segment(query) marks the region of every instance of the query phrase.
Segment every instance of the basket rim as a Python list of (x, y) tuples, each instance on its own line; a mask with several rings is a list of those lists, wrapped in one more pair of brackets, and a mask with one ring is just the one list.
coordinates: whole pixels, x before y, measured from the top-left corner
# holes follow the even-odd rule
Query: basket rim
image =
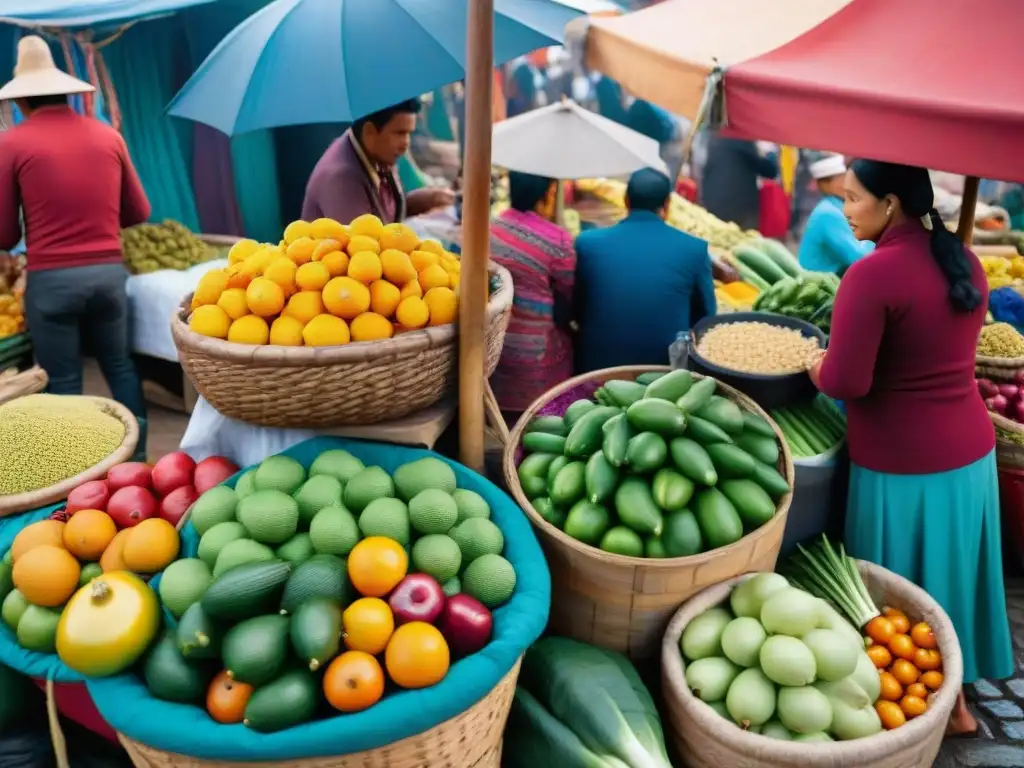
[(1008, 432), (1024, 434), (1024, 425), (992, 411), (988, 411), (989, 415), (994, 426), (998, 427)]
[[(368, 360), (388, 360), (451, 344), (458, 338), (457, 322), (408, 332), (385, 340), (352, 343), (331, 347), (289, 347), (269, 345), (255, 346), (235, 343), (201, 335), (190, 330), (186, 322), (192, 295), (191, 291), (183, 299), (171, 319), (171, 333), (180, 355), (197, 351), (212, 359), (254, 367), (301, 368), (364, 363)], [(491, 260), (488, 265), (488, 271), (500, 279), (498, 289), (489, 297), (485, 322), (490, 323), (511, 307), (514, 293), (512, 277), (508, 270)]]
[[(636, 557), (607, 552), (573, 539), (561, 529), (544, 519), (535, 509), (522, 491), (515, 462), (515, 455), (527, 426), (540, 410), (556, 397), (584, 383), (595, 380), (604, 381), (616, 378), (632, 378), (647, 372), (671, 372), (672, 366), (648, 365), (614, 367), (586, 373), (569, 379), (544, 393), (527, 408), (511, 431), (503, 452), (502, 469), (509, 491), (537, 529), (562, 546), (595, 560), (621, 566), (657, 569), (674, 569), (683, 564), (696, 567), (728, 553), (748, 547), (770, 533), (773, 523), (785, 519), (791, 506), (795, 481), (795, 471), (792, 456), (778, 426), (766, 411), (750, 398), (738, 390), (716, 379), (717, 384), (733, 401), (763, 418), (772, 426), (780, 445), (780, 458), (785, 470), (784, 476), (791, 489), (776, 502), (776, 512), (768, 522), (729, 545), (686, 557), (668, 558)], [(691, 372), (695, 379), (707, 378), (702, 374)]]
[[(913, 595), (914, 603), (940, 615), (945, 621), (938, 634), (955, 644), (955, 650), (943, 654), (943, 682), (926, 712), (897, 729), (881, 732), (868, 737), (819, 745), (809, 753), (807, 744), (770, 739), (735, 728), (728, 734), (741, 748), (791, 762), (819, 757), (810, 765), (841, 764), (858, 756), (863, 757), (867, 745), (884, 745), (897, 748), (923, 742), (936, 727), (943, 728), (962, 685), (963, 669), (959, 645), (949, 617), (941, 607), (928, 593), (902, 577), (873, 563), (856, 559), (859, 572), (871, 580), (899, 584)], [(756, 574), (745, 574), (711, 586), (693, 596), (678, 609), (670, 622), (662, 641), (662, 660), (663, 697), (674, 699), (687, 717), (703, 730), (710, 731), (727, 721), (694, 696), (685, 684), (685, 673), (679, 643), (683, 631), (690, 621), (702, 612), (706, 601), (711, 605), (719, 605), (727, 599), (734, 586)]]
[(975, 360), (976, 366), (987, 366), (999, 369), (1013, 369), (1024, 368), (1024, 357), (1019, 357), (1009, 358), (988, 356), (980, 354), (976, 354)]
[(83, 396), (92, 401), (122, 422), (125, 426), (125, 435), (120, 445), (106, 458), (74, 476), (58, 483), (44, 488), (18, 494), (0, 496), (0, 518), (28, 511), (50, 505), (65, 499), (70, 492), (83, 483), (103, 477), (112, 467), (125, 461), (132, 456), (137, 446), (140, 433), (139, 425), (134, 415), (123, 404), (108, 398), (88, 396)]

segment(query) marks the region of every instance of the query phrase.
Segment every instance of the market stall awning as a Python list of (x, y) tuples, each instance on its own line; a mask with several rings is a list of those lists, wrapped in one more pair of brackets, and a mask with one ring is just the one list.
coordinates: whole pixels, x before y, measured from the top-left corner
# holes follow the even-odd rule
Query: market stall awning
[(1024, 25), (1024, 4), (1017, 0), (942, 0), (773, 0), (671, 0), (631, 15), (593, 20), (588, 40), (588, 63), (621, 83), (635, 95), (692, 118), (698, 111), (709, 75), (718, 65), (725, 70), (723, 100), (729, 134), (904, 163), (1001, 180), (1024, 180), (1024, 49), (1018, 40)]
[(211, 3), (217, 0), (85, 0), (5, 0), (0, 7), (0, 23), (9, 23), (28, 26), (77, 27), (119, 24), (173, 13), (191, 7)]

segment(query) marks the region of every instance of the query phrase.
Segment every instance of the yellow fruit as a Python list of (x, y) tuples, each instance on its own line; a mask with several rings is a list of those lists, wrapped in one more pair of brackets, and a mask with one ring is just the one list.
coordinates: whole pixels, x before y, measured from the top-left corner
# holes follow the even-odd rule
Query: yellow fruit
[(365, 312), (351, 321), (351, 333), (352, 341), (359, 342), (380, 340), (392, 337), (394, 333), (393, 325), (385, 316), (372, 312)]
[(372, 312), (389, 319), (393, 314), (401, 300), (400, 288), (385, 280), (376, 280), (370, 285), (371, 305)]
[(128, 570), (123, 560), (123, 553), (124, 545), (131, 530), (131, 527), (118, 532), (99, 560), (99, 565), (104, 573), (119, 571)]
[(441, 243), (436, 240), (428, 239), (423, 241), (418, 245), (418, 250), (438, 255), (439, 256), (443, 255), (446, 252)]
[(258, 271), (247, 261), (230, 266), (227, 271), (229, 275), (227, 287), (229, 289), (238, 288), (245, 289), (254, 277), (258, 276)]
[(122, 555), (129, 570), (140, 573), (155, 573), (162, 570), (177, 557), (180, 546), (179, 534), (171, 523), (161, 518), (151, 518), (142, 521), (130, 529), (130, 534), (126, 538)]
[(296, 274), (295, 279), (296, 284), (300, 290), (307, 291), (321, 291), (331, 278), (328, 267), (321, 262), (310, 262), (299, 267)]
[(213, 338), (226, 338), (231, 324), (231, 320), (223, 308), (215, 304), (196, 307), (189, 321), (189, 328), (196, 333)]
[(310, 262), (317, 247), (317, 241), (307, 237), (296, 240), (287, 246), (286, 256), (290, 259), (297, 265), (301, 265)]
[(417, 273), (413, 266), (409, 256), (404, 252), (394, 249), (388, 249), (381, 252), (380, 257), (383, 275), (391, 282), (398, 286), (404, 285), (417, 277)]
[(382, 275), (382, 269), (380, 259), (375, 253), (369, 251), (357, 252), (352, 256), (348, 266), (348, 276), (364, 284), (368, 285), (374, 281), (380, 279)]
[(283, 241), (289, 245), (297, 240), (301, 238), (307, 238), (311, 237), (312, 231), (312, 227), (310, 223), (301, 220), (290, 223), (285, 229), (283, 235)]
[(418, 280), (414, 279), (404, 285), (401, 290), (401, 298), (404, 299), (410, 296), (421, 298), (423, 295), (423, 291)]
[(216, 269), (205, 273), (200, 279), (193, 296), (193, 306), (212, 305), (216, 304), (221, 294), (228, 286), (230, 276), (225, 269)]
[(324, 288), (322, 294), (323, 302), (329, 313), (346, 320), (350, 320), (369, 309), (371, 301), (369, 289), (364, 285), (350, 277), (338, 277), (332, 279)]
[(279, 251), (270, 247), (264, 246), (245, 261), (246, 270), (254, 275), (261, 275), (267, 266), (276, 258), (282, 255)]
[(362, 235), (353, 235), (350, 240), (346, 248), (347, 253), (351, 256), (357, 253), (365, 251), (370, 251), (378, 255), (381, 251), (380, 243), (376, 239)]
[(428, 293), (430, 289), (440, 287), (449, 287), (449, 277), (447, 272), (439, 265), (431, 265), (419, 273), (419, 282), (421, 286)]
[(14, 585), (31, 604), (46, 607), (56, 607), (64, 604), (77, 588), (80, 576), (80, 564), (64, 547), (41, 545), (33, 548), (22, 554), (14, 564), (12, 575)]
[(324, 256), (330, 253), (336, 252), (342, 249), (343, 245), (340, 241), (332, 239), (318, 240), (312, 255), (312, 261), (318, 261), (322, 260)]
[(429, 314), (429, 324), (433, 326), (449, 324), (455, 322), (458, 316), (458, 303), (454, 293), (449, 287), (436, 287), (427, 291), (423, 299), (428, 308)]
[(16, 562), (23, 554), (36, 547), (45, 545), (63, 547), (63, 534), (65, 523), (55, 520), (45, 519), (28, 525), (17, 534), (11, 546), (12, 559)]
[(261, 317), (268, 317), (278, 314), (285, 306), (285, 294), (280, 285), (265, 277), (260, 277), (253, 280), (246, 290), (247, 303), (251, 312)]
[(428, 267), (434, 265), (440, 265), (440, 257), (438, 254), (420, 250), (415, 250), (410, 255), (411, 262), (415, 270), (420, 273)]
[(410, 296), (401, 301), (396, 311), (395, 316), (398, 322), (408, 330), (423, 328), (427, 323), (429, 319), (429, 310), (427, 305), (423, 299), (415, 296)]
[(286, 257), (279, 257), (271, 261), (264, 270), (263, 277), (275, 283), (281, 287), (286, 295), (295, 290), (295, 285), (297, 268), (294, 262), (290, 259)]
[(336, 251), (324, 255), (321, 262), (327, 269), (331, 277), (337, 277), (346, 275), (350, 259), (347, 253), (343, 251)]
[(227, 337), (228, 341), (241, 344), (262, 345), (267, 343), (269, 336), (269, 327), (263, 318), (253, 314), (242, 317), (232, 322)]
[(354, 219), (349, 226), (349, 232), (352, 237), (363, 235), (376, 239), (380, 238), (384, 230), (384, 226), (380, 219), (376, 216), (371, 214), (364, 214)]
[(242, 288), (229, 288), (223, 292), (216, 306), (222, 309), (230, 320), (235, 320), (249, 313), (246, 296), (246, 291)]
[(310, 236), (316, 239), (348, 240), (348, 235), (347, 227), (339, 222), (329, 218), (319, 218), (310, 223)]
[(269, 335), (269, 341), (270, 345), (289, 346), (301, 346), (303, 342), (303, 331), (304, 323), (294, 317), (283, 315), (273, 321)]
[(394, 223), (384, 226), (379, 238), (382, 249), (394, 249), (407, 254), (412, 252), (419, 245), (419, 237), (411, 228), (401, 223)]
[(233, 265), (242, 261), (253, 254), (260, 248), (260, 244), (256, 241), (251, 239), (241, 239), (233, 244), (228, 253), (228, 259), (229, 265)]
[(347, 344), (350, 340), (349, 328), (345, 321), (332, 315), (324, 314), (314, 318), (303, 329), (302, 336), (306, 345), (311, 347), (332, 346)]
[(324, 307), (320, 291), (302, 291), (292, 296), (283, 312), (283, 316), (288, 316), (294, 318), (304, 325), (317, 316), (324, 312)]
[(117, 528), (113, 520), (104, 512), (92, 508), (77, 511), (68, 521), (63, 532), (63, 543), (65, 548), (78, 559), (85, 562), (93, 562), (98, 561), (117, 533)]

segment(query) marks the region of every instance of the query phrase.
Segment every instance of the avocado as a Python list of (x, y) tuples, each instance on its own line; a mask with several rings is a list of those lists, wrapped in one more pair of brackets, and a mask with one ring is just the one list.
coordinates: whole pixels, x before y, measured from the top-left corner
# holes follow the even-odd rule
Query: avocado
[(333, 555), (316, 555), (297, 567), (286, 582), (280, 608), (289, 613), (294, 613), (301, 604), (312, 597), (324, 597), (334, 600), (344, 607), (349, 602), (350, 592), (345, 561)]
[(282, 730), (296, 726), (311, 719), (316, 712), (319, 695), (319, 687), (313, 674), (303, 669), (293, 669), (285, 673), (275, 680), (257, 689), (252, 695), (245, 709), (243, 724), (253, 730), (266, 733)]
[(231, 677), (240, 682), (255, 686), (262, 686), (274, 679), (283, 667), (288, 649), (289, 620), (287, 616), (275, 614), (248, 619), (229, 630), (225, 636), (222, 646), (222, 658), (226, 669)]
[(293, 648), (301, 660), (308, 665), (310, 670), (315, 672), (338, 654), (342, 630), (342, 620), (340, 604), (328, 598), (314, 597), (302, 603), (291, 618), (290, 633)]
[(174, 635), (168, 632), (160, 639), (147, 656), (144, 666), (144, 677), (147, 688), (154, 697), (167, 701), (181, 703), (198, 703), (203, 700), (214, 671), (212, 667), (202, 662), (194, 663), (185, 659), (179, 651)]

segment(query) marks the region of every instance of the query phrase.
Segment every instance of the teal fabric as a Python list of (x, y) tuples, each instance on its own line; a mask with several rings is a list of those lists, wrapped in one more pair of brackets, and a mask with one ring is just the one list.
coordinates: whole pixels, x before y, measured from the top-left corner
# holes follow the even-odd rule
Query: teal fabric
[(845, 545), (852, 556), (879, 564), (922, 587), (944, 608), (954, 624), (963, 654), (965, 684), (982, 678), (1003, 679), (1014, 674), (1014, 659), (1008, 620), (1002, 566), (999, 496), (994, 451), (977, 462), (955, 470), (929, 475), (898, 475), (875, 472), (852, 464)]
[[(40, 679), (53, 679), (56, 683), (81, 682), (84, 678), (63, 664), (55, 654), (41, 654), (25, 650), (19, 646), (14, 635), (4, 623), (0, 622), (0, 662), (29, 677)], [(24, 528), (33, 523), (47, 518), (55, 511), (63, 507), (61, 503), (12, 517), (0, 518), (0, 553), (6, 553), (10, 548), (17, 534)]]
[(399, 158), (397, 165), (399, 176), (399, 180), (406, 193), (425, 187), (428, 181), (426, 176), (417, 165), (411, 155), (407, 154)]
[[(510, 498), (483, 477), (439, 455), (454, 468), (459, 487), (477, 491), (489, 502), (493, 518), (505, 535), (505, 554), (517, 571), (517, 585), (511, 601), (494, 612), (494, 638), (484, 651), (454, 663), (444, 681), (426, 690), (395, 692), (367, 711), (313, 722), (275, 734), (259, 734), (241, 725), (218, 725), (200, 708), (154, 700), (136, 675), (87, 680), (88, 689), (100, 713), (113, 728), (133, 739), (159, 749), (210, 760), (279, 762), (311, 757), (347, 754), (377, 748), (429, 729), (461, 713), (485, 696), (510, 670), (518, 658), (539, 637), (547, 621), (550, 604), (550, 577), (544, 557), (527, 517)], [(323, 450), (343, 447), (370, 465), (379, 465), (391, 472), (403, 463), (436, 454), (424, 450), (338, 438), (320, 437), (302, 443), (284, 452), (308, 467)], [(184, 554), (194, 554), (199, 540), (193, 527), (187, 524), (183, 532)], [(226, 482), (232, 487), (240, 474)]]

